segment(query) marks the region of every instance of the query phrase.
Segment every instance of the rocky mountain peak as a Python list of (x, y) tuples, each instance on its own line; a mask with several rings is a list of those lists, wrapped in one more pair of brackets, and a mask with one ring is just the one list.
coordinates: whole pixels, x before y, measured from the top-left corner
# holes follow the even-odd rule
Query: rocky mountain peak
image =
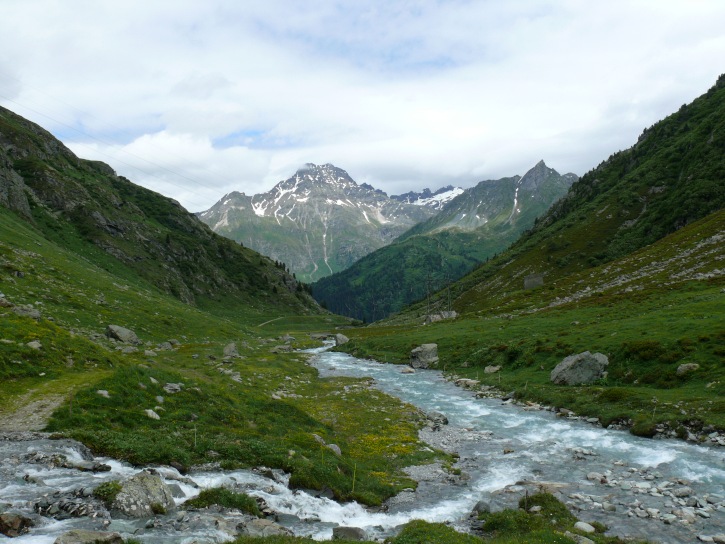
[(542, 184), (547, 180), (555, 177), (563, 179), (569, 185), (579, 177), (574, 174), (570, 174), (561, 175), (555, 170), (547, 166), (544, 160), (540, 160), (537, 164), (525, 173), (518, 182), (518, 186), (527, 191), (537, 191)]
[(368, 253), (388, 243), (414, 225), (434, 215), (437, 208), (393, 199), (370, 185), (356, 183), (346, 171), (331, 164), (318, 165), (308, 162), (289, 178), (278, 183), (269, 191), (245, 198), (238, 193), (230, 193), (208, 210), (199, 214), (200, 219), (209, 225), (212, 229), (286, 264), (304, 281), (314, 280), (344, 268)]

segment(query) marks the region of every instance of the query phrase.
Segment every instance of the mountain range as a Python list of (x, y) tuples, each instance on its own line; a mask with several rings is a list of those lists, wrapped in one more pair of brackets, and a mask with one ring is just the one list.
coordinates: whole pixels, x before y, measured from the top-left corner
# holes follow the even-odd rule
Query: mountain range
[(307, 164), (288, 179), (280, 182), (268, 192), (251, 196), (236, 191), (226, 195), (209, 209), (198, 214), (199, 218), (216, 232), (243, 244), (277, 261), (282, 262), (302, 280), (307, 282), (315, 280), (346, 268), (368, 253), (386, 245), (414, 225), (433, 216), (444, 202), (458, 191), (452, 187), (434, 194), (410, 194), (400, 198), (391, 197), (367, 184), (357, 184), (346, 171), (329, 164), (321, 165)]
[(322, 279), (313, 284), (313, 294), (318, 301), (333, 312), (369, 321), (380, 319), (458, 279), (474, 267), (507, 247), (558, 199), (564, 195), (573, 182), (579, 178), (574, 174), (560, 174), (541, 161), (523, 175), (483, 181), (471, 188), (461, 191), (452, 199), (443, 205), (436, 215), (406, 231), (391, 244), (364, 257), (347, 269)]

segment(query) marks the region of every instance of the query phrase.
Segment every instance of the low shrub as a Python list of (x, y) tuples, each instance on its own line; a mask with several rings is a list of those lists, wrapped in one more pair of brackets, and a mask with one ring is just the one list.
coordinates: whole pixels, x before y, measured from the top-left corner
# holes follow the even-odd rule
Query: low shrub
[(185, 502), (185, 506), (196, 508), (204, 508), (213, 505), (236, 509), (261, 518), (261, 513), (255, 500), (247, 494), (234, 492), (227, 488), (219, 487), (204, 490), (196, 497)]
[(93, 495), (105, 503), (109, 507), (114, 501), (116, 497), (122, 488), (120, 482), (116, 480), (112, 480), (101, 484), (93, 490)]

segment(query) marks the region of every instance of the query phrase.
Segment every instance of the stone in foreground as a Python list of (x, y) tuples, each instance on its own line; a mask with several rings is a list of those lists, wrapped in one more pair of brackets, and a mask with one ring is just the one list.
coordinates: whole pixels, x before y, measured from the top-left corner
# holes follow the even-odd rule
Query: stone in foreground
[(158, 474), (146, 470), (137, 474), (125, 481), (113, 504), (114, 509), (131, 518), (146, 518), (154, 515), (154, 510), (160, 507), (166, 510), (174, 509), (175, 504), (172, 492)]
[(285, 536), (293, 536), (292, 532), (278, 524), (266, 519), (256, 519), (240, 525), (238, 528), (241, 534), (254, 537)]
[(587, 351), (579, 354), (568, 356), (553, 369), (550, 376), (551, 381), (556, 384), (565, 385), (581, 385), (590, 384), (603, 377), (609, 362), (607, 357), (600, 353), (591, 353)]
[(108, 544), (123, 544), (123, 540), (120, 534), (115, 532), (103, 532), (78, 529), (74, 529), (63, 534), (54, 541), (54, 544), (95, 544), (99, 543)]
[(365, 531), (361, 528), (355, 527), (334, 527), (333, 532), (332, 540), (362, 541), (366, 540), (367, 536)]
[(0, 514), (0, 533), (11, 538), (17, 537), (28, 532), (29, 528), (34, 525), (33, 521), (29, 518), (21, 514), (11, 513)]

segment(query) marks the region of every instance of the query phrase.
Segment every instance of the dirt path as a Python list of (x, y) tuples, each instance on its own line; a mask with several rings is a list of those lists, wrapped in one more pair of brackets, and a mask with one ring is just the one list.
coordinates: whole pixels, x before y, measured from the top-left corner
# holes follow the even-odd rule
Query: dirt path
[(265, 322), (258, 325), (257, 326), (257, 327), (261, 327), (272, 322), (283, 319), (285, 317), (283, 316)]
[(44, 383), (29, 383), (23, 380), (5, 384), (0, 393), (0, 431), (36, 431), (44, 429), (54, 411), (70, 398), (79, 389), (88, 387), (111, 374), (110, 370), (93, 370), (81, 373), (69, 373)]
[(0, 431), (25, 431), (42, 430), (46, 425), (53, 412), (62, 404), (65, 399), (65, 395), (44, 395), (39, 398), (33, 398), (38, 396), (36, 390), (31, 390), (26, 393), (14, 399), (11, 406), (0, 412)]

